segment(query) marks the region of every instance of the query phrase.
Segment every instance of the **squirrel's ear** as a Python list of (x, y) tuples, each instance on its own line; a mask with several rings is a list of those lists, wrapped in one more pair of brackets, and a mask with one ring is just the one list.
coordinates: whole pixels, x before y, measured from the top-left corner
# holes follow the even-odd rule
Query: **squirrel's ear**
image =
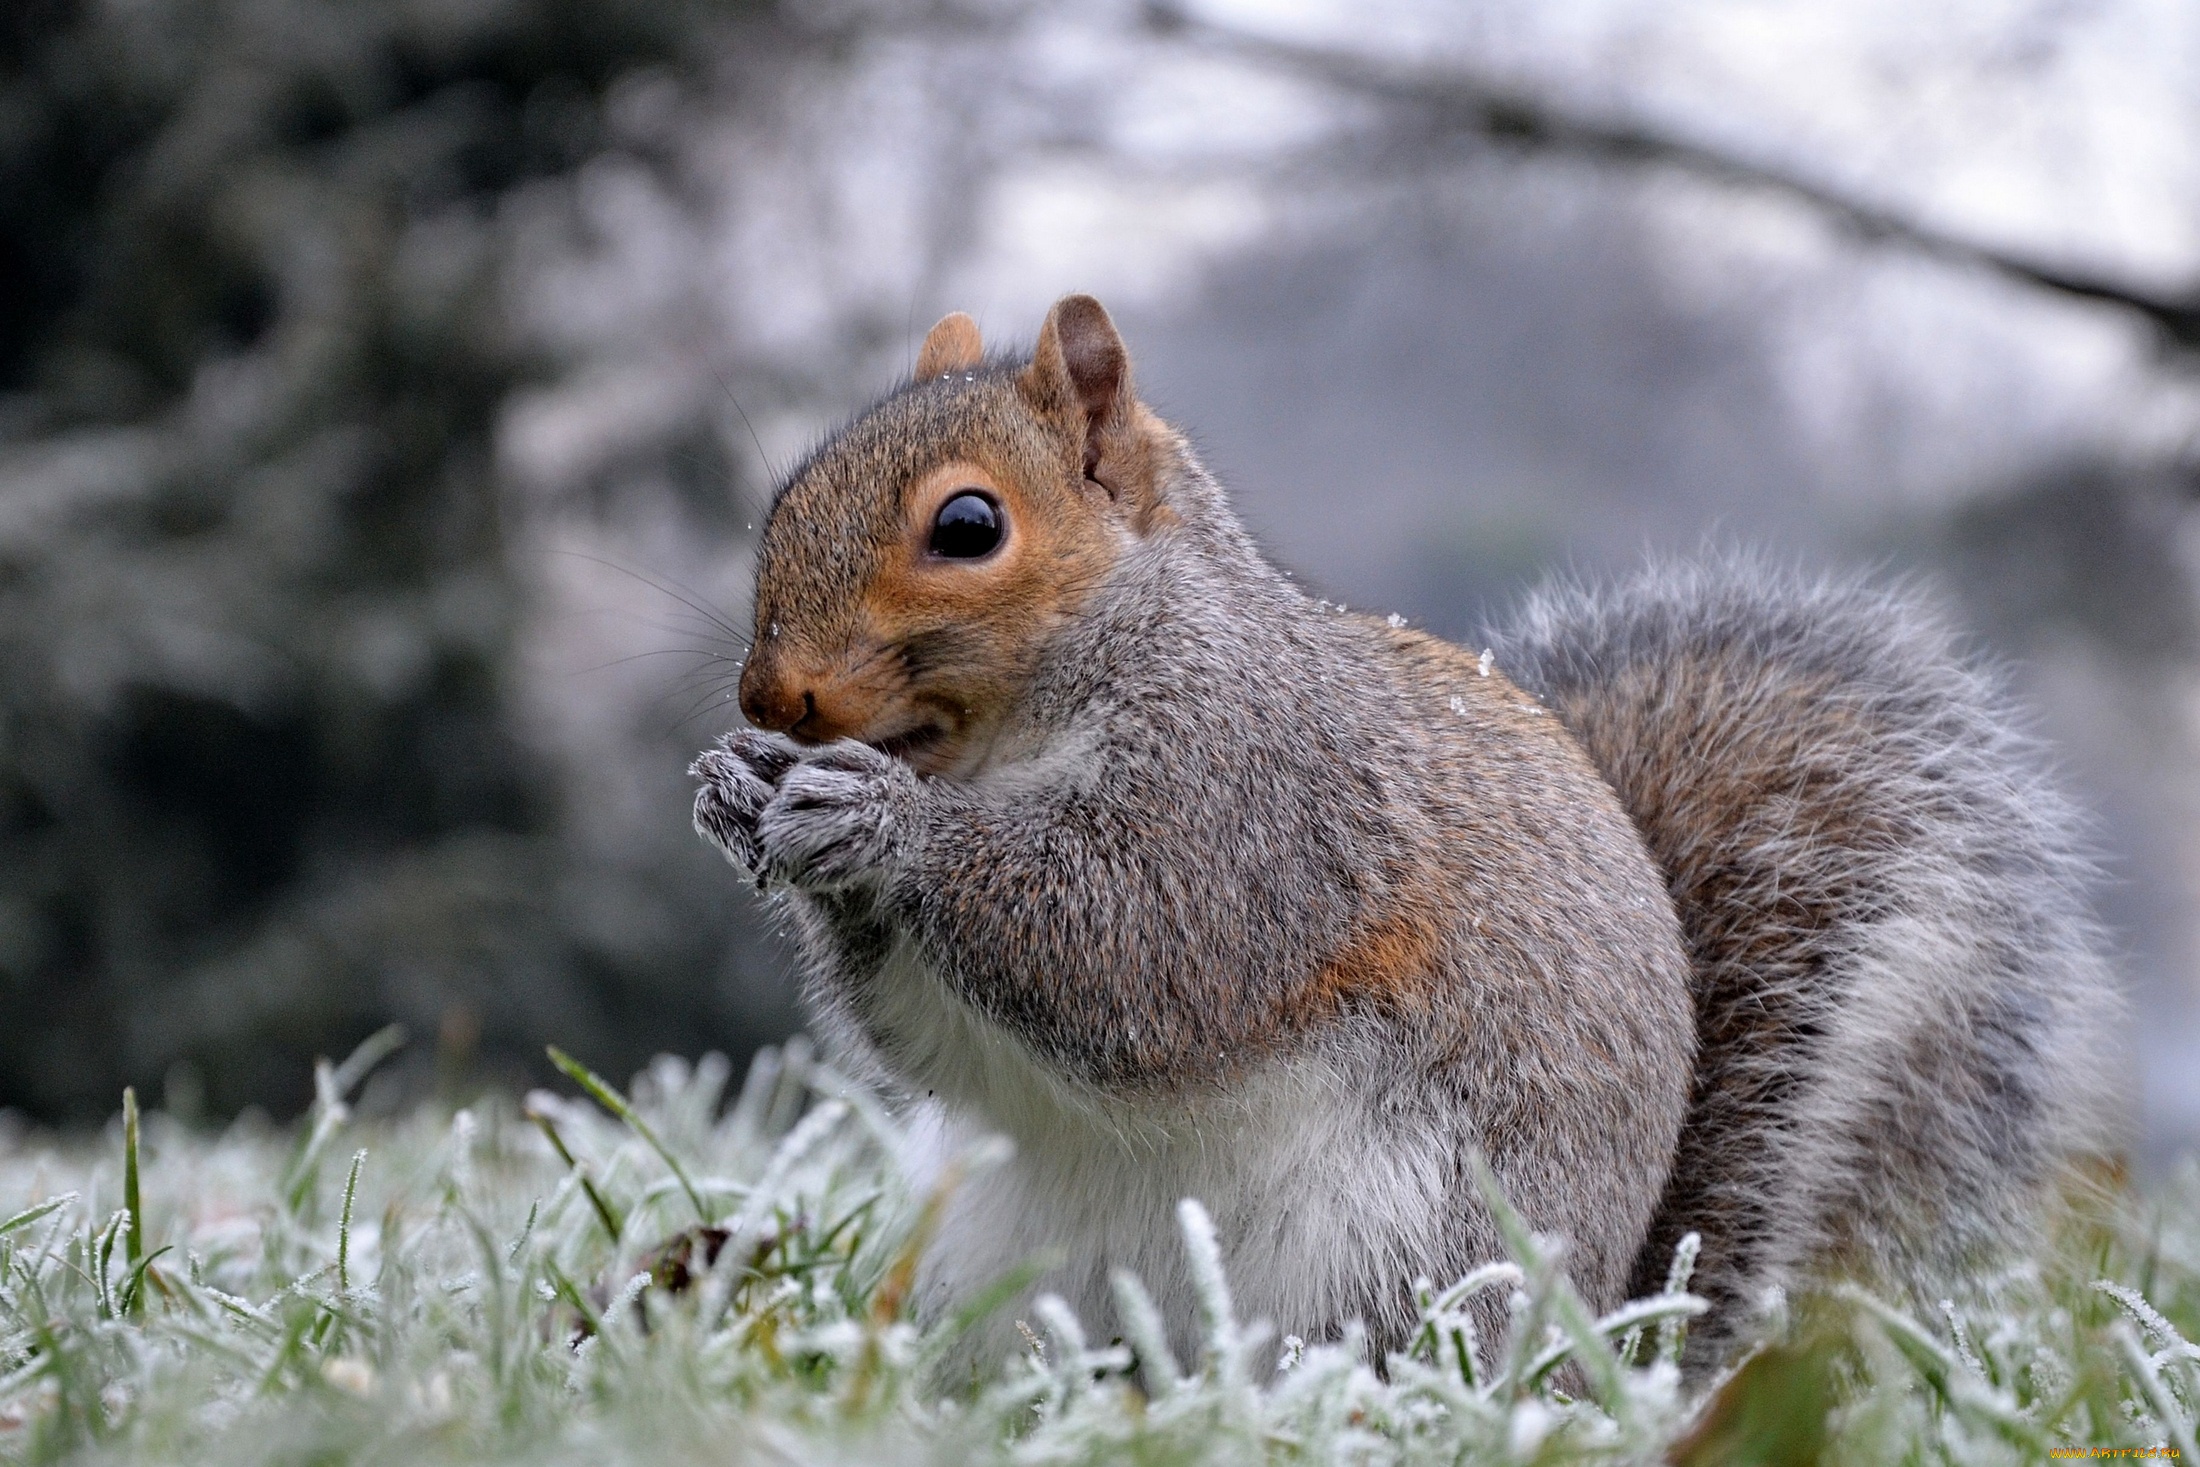
[(920, 349), (914, 371), (915, 379), (921, 381), (976, 366), (982, 359), (983, 346), (978, 326), (968, 314), (957, 311), (945, 316), (931, 328)]
[(1131, 395), (1131, 359), (1101, 303), (1088, 295), (1064, 295), (1049, 312), (1019, 386), (1036, 411), (1085, 436), (1085, 476), (1133, 513), (1133, 522), (1143, 526), (1153, 507), (1153, 464), (1138, 423), (1137, 398)]
[(1023, 373), (1022, 388), (1035, 406), (1051, 415), (1080, 418), (1089, 431), (1118, 416), (1129, 403), (1129, 363), (1126, 348), (1103, 306), (1090, 295), (1076, 294), (1063, 297), (1052, 307), (1043, 325), (1030, 367)]

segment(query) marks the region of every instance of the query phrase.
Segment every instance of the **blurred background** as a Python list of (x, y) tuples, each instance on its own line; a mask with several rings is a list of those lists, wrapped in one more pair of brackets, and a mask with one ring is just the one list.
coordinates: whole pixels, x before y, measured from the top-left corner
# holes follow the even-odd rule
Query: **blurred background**
[(396, 1018), (416, 1039), (373, 1103), (528, 1078), (548, 1040), (622, 1075), (654, 1051), (741, 1053), (796, 1026), (784, 955), (727, 869), (689, 833), (686, 761), (729, 724), (758, 506), (804, 445), (904, 375), (931, 320), (967, 308), (995, 343), (1027, 342), (1056, 294), (1090, 289), (1118, 315), (1149, 401), (1193, 434), (1275, 554), (1336, 597), (1467, 639), (1535, 577), (1728, 539), (1808, 563), (1927, 575), (2016, 679), (2098, 827), (2108, 913), (2131, 981), (2125, 1086), (2145, 1161), (2200, 1139), (2200, 9), (2183, 0), (1520, 0), (1139, 4), (709, 0), (12, 0), (0, 17), (0, 1104), (61, 1124), (106, 1116), (125, 1082), (206, 1117), (303, 1104), (312, 1062)]

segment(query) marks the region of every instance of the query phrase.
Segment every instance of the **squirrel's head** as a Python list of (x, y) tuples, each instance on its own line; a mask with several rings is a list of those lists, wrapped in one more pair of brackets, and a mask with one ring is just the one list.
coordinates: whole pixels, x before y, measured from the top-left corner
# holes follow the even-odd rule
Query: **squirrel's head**
[(1128, 355), (1106, 311), (1090, 296), (1072, 294), (1051, 308), (1029, 360), (985, 360), (977, 326), (966, 314), (949, 314), (925, 338), (912, 380), (822, 445), (789, 479), (775, 499), (759, 548), (754, 641), (739, 688), (742, 711), (752, 723), (813, 744), (851, 737), (888, 750), (927, 774), (965, 771), (984, 758), (1007, 713), (1017, 706), (1049, 635), (1078, 609), (1129, 546), (1175, 521), (1162, 495), (1174, 437), (1133, 398)]

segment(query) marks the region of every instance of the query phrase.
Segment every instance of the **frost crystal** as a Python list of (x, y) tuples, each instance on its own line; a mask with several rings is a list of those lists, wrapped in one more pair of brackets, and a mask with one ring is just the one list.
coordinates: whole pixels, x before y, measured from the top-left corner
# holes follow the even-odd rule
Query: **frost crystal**
[(1480, 676), (1487, 677), (1490, 673), (1493, 662), (1493, 652), (1486, 647), (1481, 653), (1477, 662), (1477, 671)]
[(1468, 710), (1463, 699), (1456, 695), (1452, 695), (1449, 700), (1450, 710), (1456, 715), (1464, 716)]
[(1386, 619), (1388, 626), (1394, 629), (1404, 628), (1407, 620), (1400, 614), (1392, 613)]

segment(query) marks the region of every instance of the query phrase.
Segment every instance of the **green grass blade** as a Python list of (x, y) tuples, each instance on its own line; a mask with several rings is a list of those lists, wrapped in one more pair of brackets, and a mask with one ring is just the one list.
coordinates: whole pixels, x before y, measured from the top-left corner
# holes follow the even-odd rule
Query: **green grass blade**
[(392, 1023), (377, 1031), (361, 1042), (341, 1064), (335, 1067), (330, 1077), (332, 1087), (338, 1099), (343, 1099), (377, 1067), (407, 1042), (408, 1033), (402, 1024)]
[(172, 1251), (172, 1245), (165, 1245), (136, 1261), (125, 1281), (122, 1293), (123, 1309), (126, 1314), (133, 1317), (143, 1315), (142, 1298), (148, 1280), (158, 1278), (152, 1271), (152, 1265), (162, 1255)]
[(363, 1164), (367, 1156), (367, 1149), (361, 1148), (354, 1155), (344, 1191), (339, 1223), (337, 1266), (339, 1291), (348, 1293), (350, 1288), (349, 1275), (349, 1256), (351, 1227), (358, 1184)]
[(707, 1224), (716, 1221), (680, 1162), (618, 1091), (582, 1064), (555, 1046), (547, 1046), (547, 1053), (552, 1062), (608, 1111), (629, 1127), (664, 1161), (685, 1192), (701, 1221)]
[(557, 1155), (581, 1187), (610, 1243), (616, 1247), (623, 1235), (623, 1220), (567, 1146), (550, 1116), (535, 1105), (523, 1105), (522, 1115), (537, 1126)]
[(75, 1191), (68, 1191), (22, 1210), (0, 1221), (0, 1235), (5, 1235), (26, 1227), (79, 1200), (80, 1194)]

